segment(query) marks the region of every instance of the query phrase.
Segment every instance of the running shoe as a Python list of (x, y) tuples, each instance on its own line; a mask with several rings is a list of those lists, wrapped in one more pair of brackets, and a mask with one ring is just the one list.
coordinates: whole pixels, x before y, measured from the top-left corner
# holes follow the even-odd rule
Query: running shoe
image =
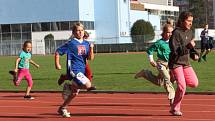
[(202, 55), (202, 59), (205, 61), (207, 61), (207, 58), (205, 54), (203, 57)]
[(58, 113), (63, 117), (67, 118), (71, 117), (70, 114), (71, 113), (67, 111), (67, 109), (61, 107), (58, 109)]
[(93, 86), (89, 88), (86, 90), (89, 91), (96, 90), (96, 86)]
[(170, 110), (169, 112), (174, 116), (182, 116), (182, 112), (178, 111)]
[(13, 82), (16, 87), (17, 85), (16, 83), (17, 77), (16, 75), (17, 75), (15, 71), (9, 71), (9, 75), (10, 73), (13, 77)]
[(30, 95), (26, 95), (25, 94), (24, 99), (31, 100), (36, 99)]

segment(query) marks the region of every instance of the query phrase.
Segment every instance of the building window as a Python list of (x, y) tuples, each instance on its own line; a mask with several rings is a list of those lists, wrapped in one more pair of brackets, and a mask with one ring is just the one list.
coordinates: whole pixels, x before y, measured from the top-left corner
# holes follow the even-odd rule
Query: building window
[(43, 31), (50, 31), (51, 30), (50, 23), (48, 22), (44, 22), (46, 23), (41, 23), (42, 32)]
[(12, 33), (12, 40), (21, 40), (21, 33)]
[(57, 22), (52, 22), (51, 25), (51, 31), (58, 31), (60, 27), (58, 23), (57, 25)]
[(92, 21), (80, 21), (84, 26), (86, 30), (94, 30), (94, 22)]
[(21, 24), (22, 32), (31, 32), (31, 24)]
[(11, 27), (11, 32), (21, 32), (21, 28), (20, 24), (12, 24)]
[(69, 22), (61, 22), (61, 30), (69, 30)]
[(2, 35), (2, 40), (11, 40), (11, 33), (5, 33), (3, 34)]
[(33, 23), (32, 26), (32, 31), (35, 31), (33, 32), (37, 31), (41, 31), (42, 29), (41, 28), (41, 24), (39, 23)]
[(31, 32), (24, 32), (26, 33), (22, 33), (22, 40), (31, 40)]
[(2, 33), (10, 33), (11, 32), (10, 25), (11, 24), (4, 24), (6, 25), (1, 25), (2, 31)]

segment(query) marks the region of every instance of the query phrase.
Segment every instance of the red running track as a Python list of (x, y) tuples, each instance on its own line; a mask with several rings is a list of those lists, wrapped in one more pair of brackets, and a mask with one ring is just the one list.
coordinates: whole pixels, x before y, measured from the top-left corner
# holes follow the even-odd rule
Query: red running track
[(171, 116), (169, 112), (169, 106), (166, 94), (154, 94), (136, 93), (132, 94), (128, 93), (81, 93), (74, 99), (69, 108), (69, 110), (71, 113), (71, 118), (63, 118), (57, 114), (57, 110), (59, 106), (62, 102), (61, 93), (42, 93), (36, 92), (31, 94), (35, 97), (35, 100), (24, 100), (23, 97), (24, 93), (0, 92), (0, 121), (67, 121), (65, 120), (74, 121), (215, 121), (215, 95), (202, 95), (192, 94), (186, 95), (184, 99), (182, 104), (182, 108), (183, 116), (179, 117), (175, 116)]

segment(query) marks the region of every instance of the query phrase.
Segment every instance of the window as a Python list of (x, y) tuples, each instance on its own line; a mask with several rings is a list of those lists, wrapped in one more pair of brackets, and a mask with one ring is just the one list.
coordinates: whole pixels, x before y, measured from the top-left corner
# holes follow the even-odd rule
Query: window
[(94, 22), (92, 21), (81, 21), (81, 22), (84, 26), (86, 30), (94, 30)]
[(22, 30), (22, 32), (31, 32), (31, 24), (21, 24)]
[(2, 35), (2, 40), (11, 40), (11, 33), (5, 33), (3, 34)]
[(22, 33), (22, 40), (31, 40), (31, 32), (24, 32), (26, 33)]
[(1, 25), (2, 31), (2, 33), (10, 33), (11, 31), (10, 24), (4, 24), (6, 25)]
[(57, 25), (57, 22), (52, 22), (51, 25), (51, 31), (58, 31), (60, 27), (58, 23)]
[(70, 27), (69, 27), (71, 31), (73, 26), (76, 22), (79, 22), (77, 21), (70, 21)]
[(21, 33), (12, 33), (12, 40), (21, 40)]
[(61, 30), (69, 30), (69, 22), (61, 22)]
[(41, 23), (42, 32), (43, 31), (50, 31), (50, 27), (51, 29), (50, 24), (49, 22), (44, 22), (46, 23)]
[(35, 31), (33, 32), (37, 31), (41, 31), (42, 29), (41, 28), (41, 24), (39, 23), (33, 23), (32, 26), (32, 31)]
[(20, 24), (12, 24), (11, 27), (11, 32), (21, 32), (21, 28)]

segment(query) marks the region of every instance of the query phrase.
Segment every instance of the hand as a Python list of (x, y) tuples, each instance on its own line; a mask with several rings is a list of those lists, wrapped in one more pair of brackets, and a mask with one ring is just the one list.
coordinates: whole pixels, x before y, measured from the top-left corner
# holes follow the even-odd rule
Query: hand
[(13, 70), (15, 71), (13, 72), (16, 72), (17, 74), (18, 70), (17, 68)]
[(90, 48), (93, 48), (94, 46), (94, 44), (92, 43), (90, 43)]
[(194, 39), (192, 40), (191, 41), (187, 46), (189, 48), (194, 48), (196, 44), (195, 43)]
[(60, 64), (58, 64), (57, 66), (56, 64), (56, 69), (59, 70), (61, 70), (62, 69)]
[(150, 64), (154, 67), (158, 66), (157, 65), (157, 63), (153, 61), (151, 61)]

